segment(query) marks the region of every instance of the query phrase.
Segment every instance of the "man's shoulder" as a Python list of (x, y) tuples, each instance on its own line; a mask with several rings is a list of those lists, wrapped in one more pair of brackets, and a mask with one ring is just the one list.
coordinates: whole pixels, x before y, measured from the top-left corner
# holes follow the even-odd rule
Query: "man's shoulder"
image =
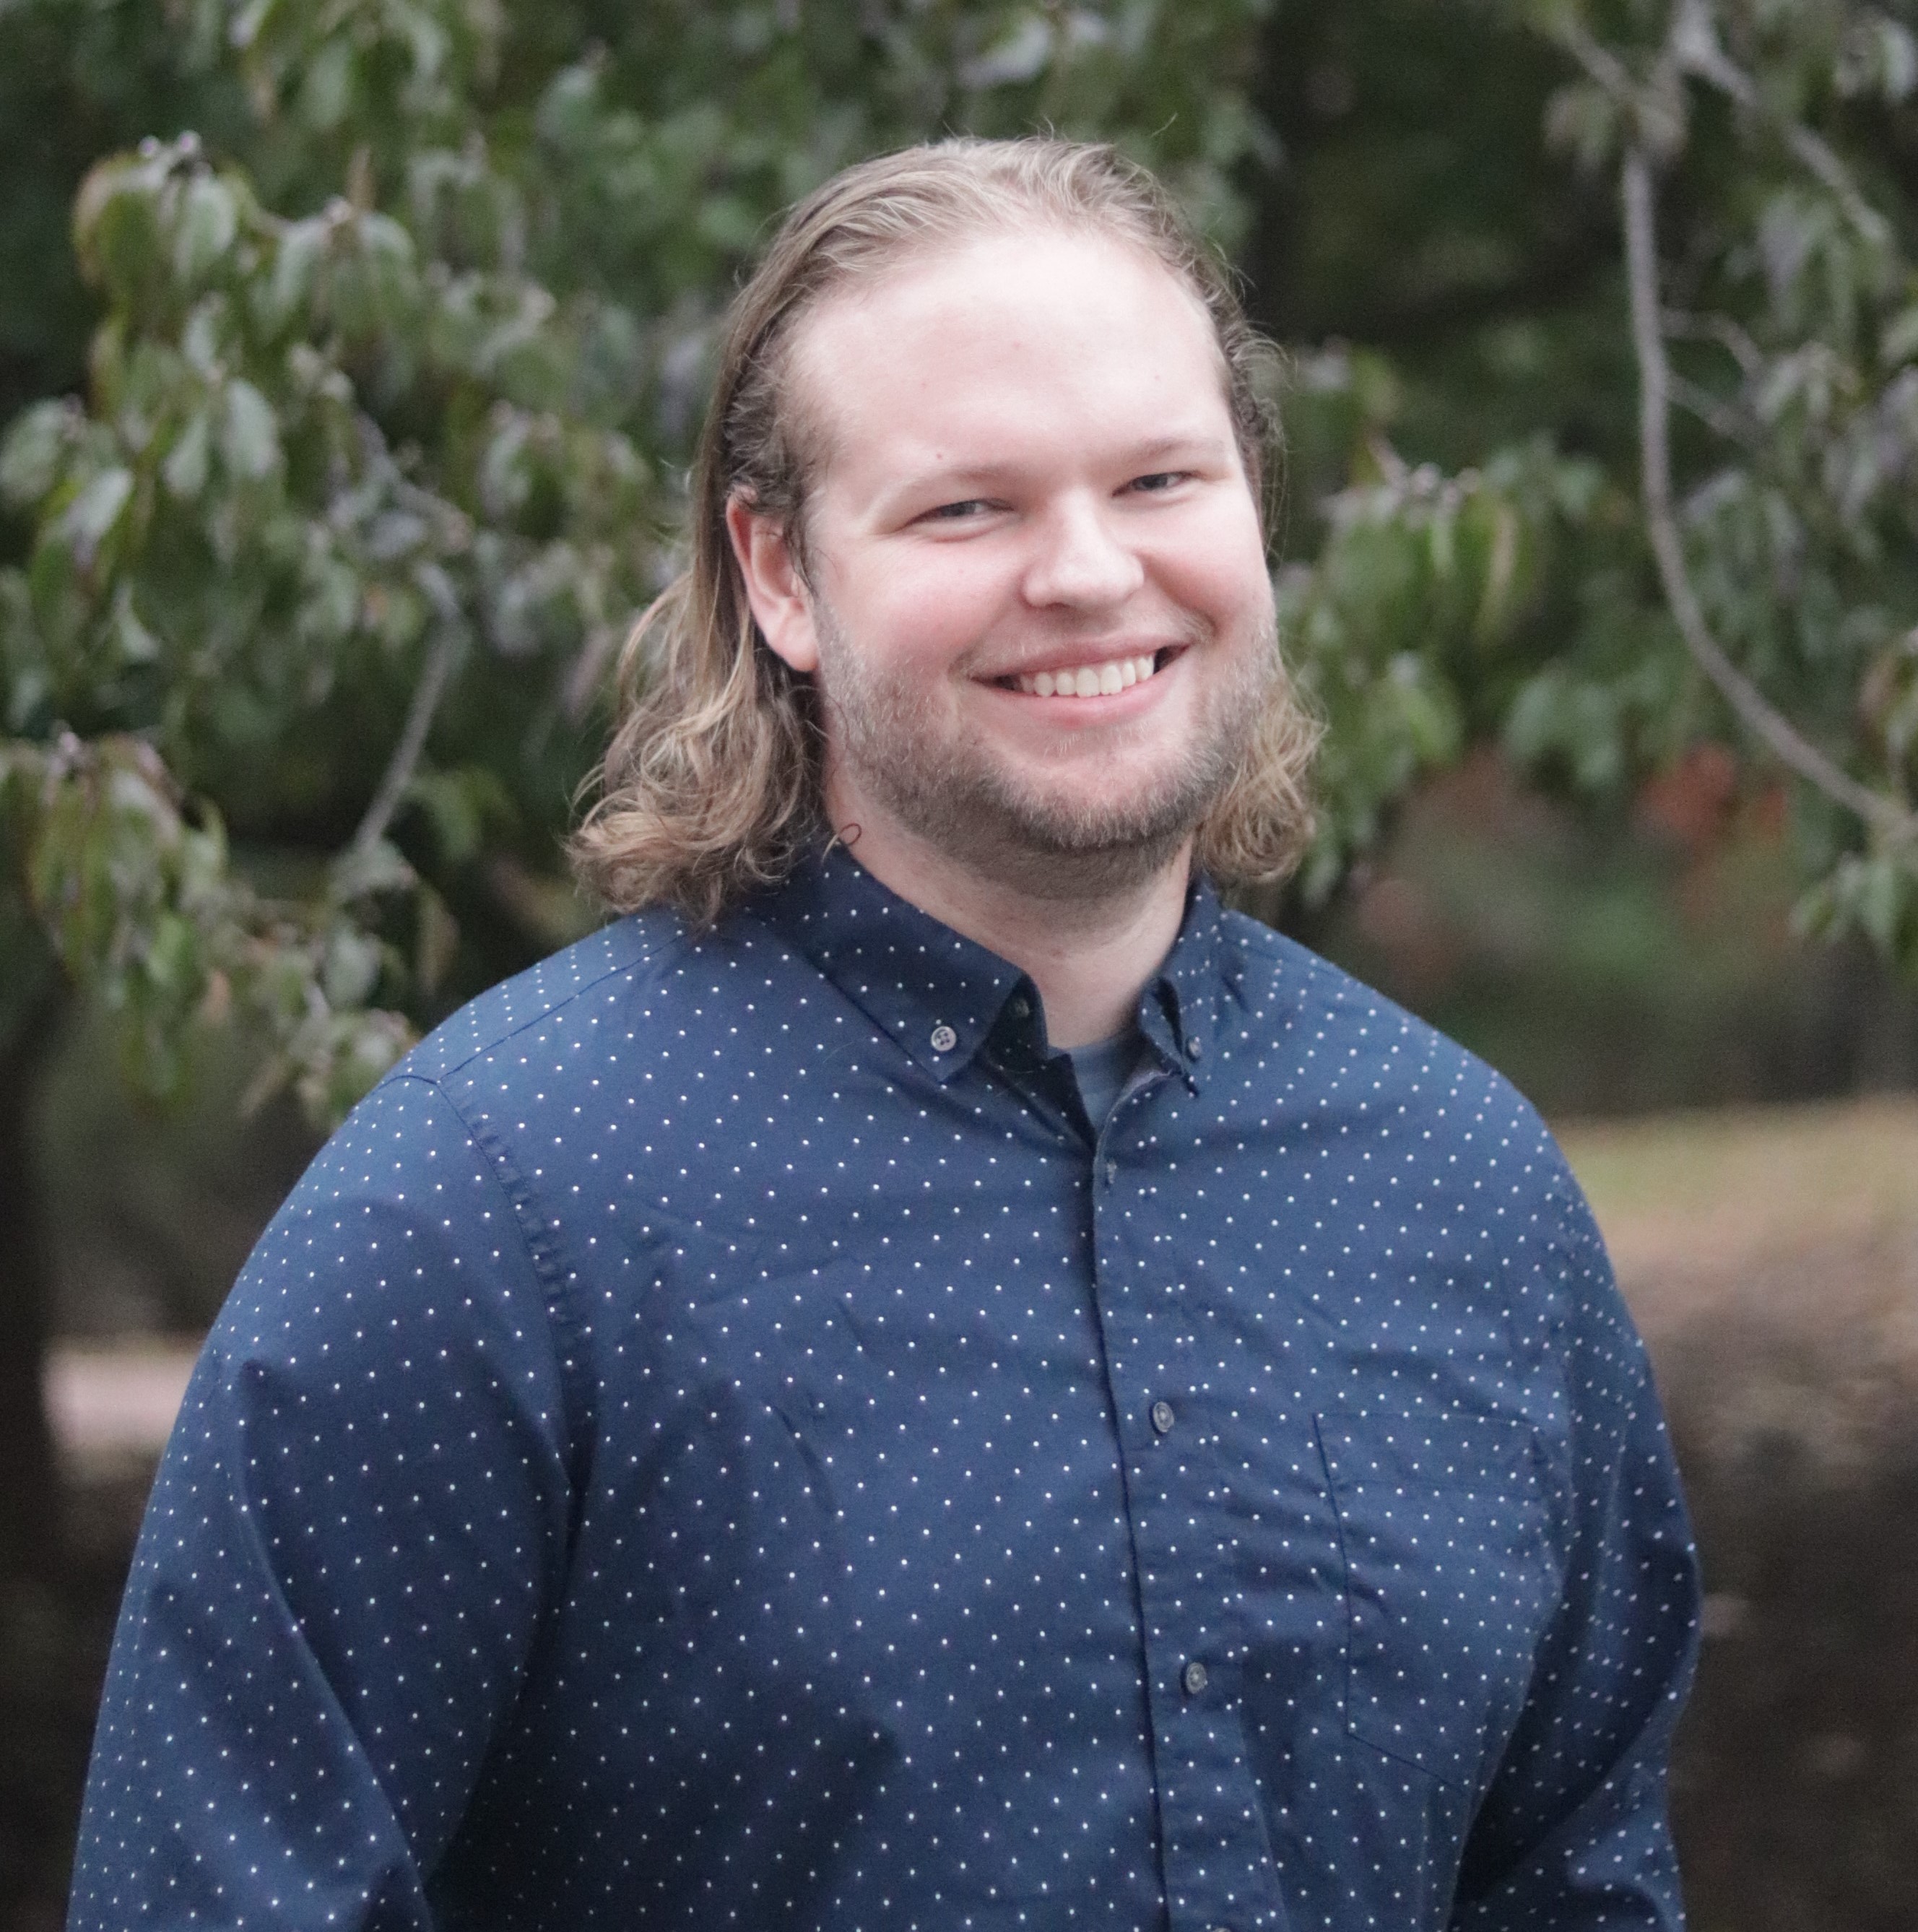
[(1227, 910), (1223, 916), (1231, 942), (1227, 978), (1254, 1049), (1263, 1049), (1275, 1076), (1293, 1082), (1303, 1078), (1369, 1104), (1456, 1120), (1470, 1114), (1500, 1117), (1511, 1131), (1536, 1135), (1548, 1145), (1551, 1137), (1531, 1103), (1496, 1068), (1418, 1016), (1301, 943), (1246, 915)]
[(485, 1064), (541, 1044), (538, 1058), (550, 1062), (553, 1048), (565, 1040), (594, 1031), (654, 984), (679, 971), (701, 946), (678, 919), (661, 909), (651, 908), (613, 922), (480, 994), (442, 1022), (390, 1072), (388, 1080), (412, 1077), (448, 1084)]

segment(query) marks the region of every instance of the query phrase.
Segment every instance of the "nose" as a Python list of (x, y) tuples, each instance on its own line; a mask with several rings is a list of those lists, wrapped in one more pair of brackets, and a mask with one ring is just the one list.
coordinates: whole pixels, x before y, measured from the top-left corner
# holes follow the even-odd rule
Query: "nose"
[(1076, 495), (1057, 503), (1037, 525), (1037, 542), (1024, 577), (1023, 593), (1027, 602), (1038, 607), (1059, 606), (1097, 609), (1122, 602), (1137, 590), (1143, 580), (1143, 568), (1134, 551), (1119, 539), (1109, 524), (1103, 504)]

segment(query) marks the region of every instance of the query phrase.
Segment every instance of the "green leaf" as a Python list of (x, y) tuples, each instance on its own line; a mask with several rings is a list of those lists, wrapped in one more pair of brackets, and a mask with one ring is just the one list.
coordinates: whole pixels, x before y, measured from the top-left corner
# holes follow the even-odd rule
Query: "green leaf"
[(346, 904), (379, 893), (407, 889), (412, 884), (415, 876), (412, 868), (391, 843), (382, 838), (367, 845), (352, 844), (334, 861), (329, 875), (330, 896), (337, 904)]
[(316, 217), (286, 224), (277, 232), (269, 274), (255, 286), (254, 302), (261, 320), (269, 329), (277, 332), (303, 315), (310, 302), (331, 232), (331, 224), (325, 217)]
[(175, 440), (163, 464), (160, 475), (167, 489), (177, 500), (190, 500), (198, 497), (208, 481), (211, 438), (208, 412), (203, 408), (194, 411)]
[(418, 895), (418, 918), (414, 965), (415, 976), (421, 988), (429, 994), (437, 993), (444, 983), (457, 956), (460, 936), (458, 922), (438, 893), (427, 887)]
[(1908, 362), (1918, 355), (1918, 304), (1914, 304), (1902, 310), (1885, 325), (1880, 338), (1879, 353), (1881, 362), (1888, 368), (1895, 368)]
[(157, 662), (163, 654), (160, 641), (141, 620), (136, 609), (130, 586), (123, 582), (118, 588), (114, 600), (112, 632), (120, 662), (127, 664), (147, 664)]
[(0, 446), (0, 499), (21, 509), (35, 506), (52, 491), (80, 425), (78, 410), (70, 400), (41, 401), (24, 411), (8, 430)]
[(75, 250), (83, 274), (116, 302), (132, 302), (155, 276), (163, 254), (157, 201), (164, 164), (145, 165), (118, 155), (97, 165), (84, 180), (76, 200), (73, 230)]
[(337, 927), (328, 937), (320, 982), (329, 1004), (337, 1012), (362, 1005), (378, 982), (382, 962), (382, 950), (377, 939), (352, 927)]
[(1616, 151), (1621, 133), (1620, 112), (1609, 94), (1596, 83), (1581, 82), (1567, 84), (1553, 95), (1546, 110), (1545, 130), (1549, 146), (1572, 157), (1583, 172), (1593, 174), (1608, 164)]
[(175, 911), (163, 911), (155, 922), (146, 947), (143, 964), (147, 977), (157, 988), (181, 1002), (197, 998), (201, 980), (199, 936), (191, 922)]
[(249, 481), (258, 481), (271, 474), (280, 462), (280, 442), (273, 410), (258, 388), (242, 377), (228, 384), (224, 396), (220, 430), (221, 457), (230, 473)]
[(61, 532), (82, 568), (89, 566), (119, 520), (133, 494), (135, 479), (131, 470), (118, 465), (96, 475), (79, 492), (60, 519)]
[(172, 259), (175, 278), (182, 287), (191, 290), (201, 286), (210, 271), (224, 260), (234, 244), (239, 227), (239, 208), (233, 189), (214, 176), (202, 174), (189, 181), (182, 195), (173, 238)]

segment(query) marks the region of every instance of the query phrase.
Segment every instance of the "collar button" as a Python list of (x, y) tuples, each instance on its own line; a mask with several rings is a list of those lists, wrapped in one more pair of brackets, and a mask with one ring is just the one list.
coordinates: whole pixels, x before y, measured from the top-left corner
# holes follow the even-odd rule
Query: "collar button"
[(934, 1051), (941, 1054), (950, 1052), (958, 1044), (958, 1034), (949, 1024), (942, 1022), (933, 1027), (930, 1037), (930, 1043)]

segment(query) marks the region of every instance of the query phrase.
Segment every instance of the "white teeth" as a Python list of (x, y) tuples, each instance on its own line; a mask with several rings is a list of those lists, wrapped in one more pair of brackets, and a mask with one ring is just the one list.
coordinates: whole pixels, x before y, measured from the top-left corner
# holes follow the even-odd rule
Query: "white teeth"
[(1028, 694), (1085, 698), (1116, 694), (1153, 676), (1156, 660), (1151, 652), (1056, 672), (1043, 672), (1019, 676), (1014, 680), (1017, 689)]

